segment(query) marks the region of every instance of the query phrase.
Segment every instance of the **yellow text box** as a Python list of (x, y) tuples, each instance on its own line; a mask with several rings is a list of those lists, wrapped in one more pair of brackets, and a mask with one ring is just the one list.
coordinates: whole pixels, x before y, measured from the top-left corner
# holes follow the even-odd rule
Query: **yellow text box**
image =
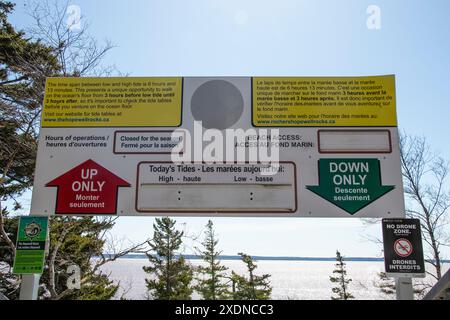
[(140, 126), (144, 127), (163, 126), (177, 126), (181, 125), (182, 103), (182, 78), (160, 77), (138, 78), (47, 78), (42, 119), (42, 127), (129, 127)]
[(343, 126), (347, 127), (368, 126), (397, 126), (395, 88), (395, 75), (385, 76), (353, 77), (255, 77), (252, 81), (252, 117), (253, 125), (259, 127), (334, 127)]

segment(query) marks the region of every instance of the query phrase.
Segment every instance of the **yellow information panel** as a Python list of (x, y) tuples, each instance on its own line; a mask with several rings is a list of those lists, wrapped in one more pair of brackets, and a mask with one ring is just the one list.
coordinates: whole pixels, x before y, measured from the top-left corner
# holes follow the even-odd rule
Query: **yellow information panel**
[(255, 77), (252, 81), (252, 118), (254, 126), (260, 127), (349, 127), (356, 126), (360, 127), (397, 126), (395, 90), (395, 75), (386, 76), (354, 77)]
[(42, 121), (42, 127), (119, 127), (148, 126), (177, 126), (181, 125), (182, 103), (182, 78), (163, 77), (159, 78), (125, 78), (47, 78)]

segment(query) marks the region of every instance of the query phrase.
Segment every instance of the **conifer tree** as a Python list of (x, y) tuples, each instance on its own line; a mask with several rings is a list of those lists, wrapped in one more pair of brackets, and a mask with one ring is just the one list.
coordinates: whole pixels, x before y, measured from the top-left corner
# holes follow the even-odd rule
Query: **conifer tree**
[(183, 232), (176, 230), (175, 225), (176, 221), (167, 217), (156, 219), (154, 225), (154, 237), (149, 243), (151, 250), (155, 253), (151, 254), (147, 253), (147, 256), (152, 266), (143, 267), (144, 271), (152, 276), (145, 280), (150, 296), (155, 299), (164, 300), (184, 300), (191, 299), (191, 295), (193, 290), (191, 283), (193, 276), (192, 270), (183, 257), (179, 255), (178, 251), (182, 243)]
[[(88, 24), (83, 24), (80, 30), (72, 30), (66, 23), (68, 3), (55, 0), (47, 1), (34, 1), (28, 4), (25, 9), (31, 19), (26, 32), (18, 29), (11, 23), (10, 16), (14, 11), (15, 4), (9, 1), (0, 0), (0, 178), (0, 291), (10, 299), (18, 299), (20, 280), (20, 276), (11, 273), (15, 249), (18, 219), (15, 213), (21, 209), (20, 198), (33, 184), (39, 132), (39, 121), (43, 105), (46, 77), (73, 77), (106, 74), (107, 68), (103, 68), (102, 59), (112, 47), (109, 43), (101, 46), (88, 32)], [(109, 299), (114, 296), (118, 288), (99, 267), (130, 251), (128, 248), (107, 257), (103, 256), (103, 249), (107, 242), (106, 234), (114, 225), (113, 219), (88, 217), (51, 217), (50, 222), (50, 236), (49, 251), (45, 263), (45, 270), (40, 279), (39, 299)], [(81, 270), (81, 290), (67, 288), (67, 267), (77, 265)], [(13, 202), (13, 208), (8, 208), (3, 205), (6, 200)]]
[(237, 284), (240, 282), (245, 282), (245, 278), (237, 274), (233, 271), (232, 270), (231, 276), (227, 278), (230, 280), (231, 286), (231, 291), (230, 296), (232, 300), (236, 300), (239, 299), (239, 296), (237, 292)]
[(388, 296), (393, 296), (396, 292), (396, 290), (395, 281), (387, 276), (385, 272), (379, 272), (378, 274), (379, 280), (374, 285), (384, 294)]
[(242, 260), (246, 265), (248, 273), (248, 278), (244, 276), (233, 274), (232, 280), (235, 285), (235, 289), (233, 295), (233, 299), (252, 300), (265, 300), (269, 299), (272, 291), (272, 287), (270, 285), (269, 279), (271, 275), (267, 274), (264, 274), (260, 276), (254, 274), (254, 272), (257, 266), (254, 262), (252, 257), (248, 255), (243, 253), (239, 253)]
[(217, 251), (218, 240), (213, 228), (213, 223), (210, 219), (206, 226), (205, 238), (202, 243), (203, 247), (201, 254), (202, 259), (206, 262), (206, 266), (200, 266), (196, 269), (199, 274), (198, 283), (196, 287), (197, 290), (205, 300), (210, 300), (225, 299), (229, 294), (228, 285), (224, 284), (223, 280), (225, 276), (224, 272), (228, 269), (220, 263), (219, 258), (221, 252)]
[(330, 276), (330, 281), (337, 286), (332, 288), (332, 291), (335, 295), (331, 297), (334, 300), (347, 300), (355, 297), (348, 291), (348, 284), (353, 280), (347, 277), (346, 265), (342, 256), (339, 251), (336, 251), (336, 265), (335, 263), (336, 268), (333, 272), (333, 276)]
[[(391, 299), (395, 299), (396, 291), (396, 285), (394, 279), (387, 276), (386, 272), (380, 272), (376, 275), (378, 275), (378, 280), (374, 282), (374, 286), (380, 290), (380, 292), (384, 294), (387, 298)], [(423, 297), (427, 289), (429, 289), (429, 285), (421, 282), (417, 283), (413, 283), (413, 289), (414, 295), (418, 298)]]
[[(119, 286), (112, 281), (107, 273), (102, 272), (101, 267), (107, 263), (115, 260), (119, 257), (131, 252), (131, 249), (126, 249), (116, 253), (111, 253), (107, 256), (103, 253), (107, 241), (106, 234), (114, 227), (114, 220), (107, 218), (81, 217), (50, 217), (49, 248), (46, 257), (44, 271), (40, 278), (39, 299), (64, 300), (103, 300), (112, 299), (116, 294)], [(20, 279), (17, 275), (11, 273), (13, 262), (13, 252), (6, 244), (3, 238), (0, 238), (0, 291), (11, 300), (18, 299)], [(2, 213), (5, 220), (5, 229), (14, 243), (16, 242), (19, 217), (10, 215), (5, 208)], [(76, 266), (80, 268), (80, 289), (73, 289), (68, 287), (68, 279), (70, 275), (67, 270), (71, 266)]]

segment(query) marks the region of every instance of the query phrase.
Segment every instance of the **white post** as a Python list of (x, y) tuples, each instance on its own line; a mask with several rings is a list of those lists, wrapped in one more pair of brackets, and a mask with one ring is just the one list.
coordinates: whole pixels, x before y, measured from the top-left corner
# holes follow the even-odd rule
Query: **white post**
[(22, 300), (37, 300), (38, 296), (39, 280), (41, 275), (39, 274), (23, 274), (22, 276), (22, 280), (20, 290), (20, 295), (19, 299)]
[(395, 279), (396, 289), (396, 294), (397, 300), (414, 300), (414, 295), (412, 283), (412, 278), (397, 278)]

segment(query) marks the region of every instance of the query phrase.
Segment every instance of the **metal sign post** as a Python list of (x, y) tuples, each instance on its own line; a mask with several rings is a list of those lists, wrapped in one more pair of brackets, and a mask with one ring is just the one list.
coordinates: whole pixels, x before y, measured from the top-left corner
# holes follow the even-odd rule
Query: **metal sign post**
[(396, 291), (396, 299), (399, 300), (414, 300), (414, 294), (412, 282), (412, 278), (397, 278), (395, 279)]
[(22, 300), (37, 300), (38, 296), (39, 282), (41, 274), (23, 274), (22, 277), (22, 281), (21, 283), (19, 299)]

